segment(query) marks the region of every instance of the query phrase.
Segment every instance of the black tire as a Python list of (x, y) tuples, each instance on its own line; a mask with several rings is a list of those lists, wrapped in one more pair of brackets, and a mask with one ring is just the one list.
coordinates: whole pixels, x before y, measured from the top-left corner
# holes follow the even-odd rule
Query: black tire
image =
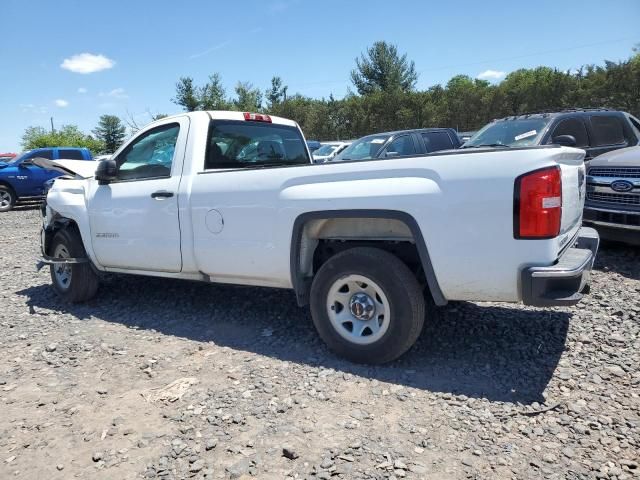
[[(95, 296), (99, 286), (99, 279), (89, 263), (80, 263), (63, 266), (54, 264), (50, 265), (50, 272), (53, 287), (57, 294), (66, 301), (74, 303), (83, 302), (88, 300)], [(56, 233), (51, 243), (49, 250), (49, 255), (53, 257), (63, 256), (60, 251), (66, 250), (67, 256), (74, 258), (83, 258), (87, 256), (79, 233), (74, 228), (66, 228)], [(57, 268), (67, 268), (70, 273), (67, 282), (63, 282), (60, 275), (55, 273)]]
[[(419, 336), (423, 327), (425, 318), (425, 304), (424, 293), (415, 276), (404, 263), (395, 256), (381, 249), (364, 247), (357, 247), (337, 254), (324, 263), (316, 275), (311, 286), (310, 305), (314, 324), (321, 337), (332, 350), (342, 357), (357, 363), (381, 364), (395, 360), (411, 348)], [(335, 309), (333, 305), (329, 306), (329, 296), (332, 288), (344, 279), (354, 275), (368, 278), (381, 288), (389, 305), (388, 326), (382, 336), (371, 343), (364, 345), (352, 342), (339, 333), (339, 327), (333, 324), (328, 312)], [(355, 323), (350, 328), (355, 331)]]
[(4, 185), (0, 185), (0, 212), (6, 212), (11, 210), (14, 206), (17, 200), (17, 197), (14, 191), (11, 187)]

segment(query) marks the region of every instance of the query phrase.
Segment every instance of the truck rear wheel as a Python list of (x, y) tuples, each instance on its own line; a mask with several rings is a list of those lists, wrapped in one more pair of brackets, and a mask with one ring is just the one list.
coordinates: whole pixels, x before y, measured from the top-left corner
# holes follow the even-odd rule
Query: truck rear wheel
[(15, 192), (9, 187), (4, 185), (0, 185), (0, 212), (5, 212), (11, 210), (15, 204), (17, 198)]
[[(96, 294), (99, 284), (98, 278), (89, 263), (80, 263), (76, 264), (51, 264), (50, 269), (52, 284), (55, 290), (64, 300), (75, 303), (89, 300)], [(69, 229), (63, 229), (54, 236), (50, 248), (50, 256), (57, 258), (83, 258), (87, 256), (79, 235), (76, 231)]]
[(333, 351), (349, 360), (360, 363), (380, 364), (392, 361), (410, 349), (419, 336), (424, 323), (425, 311), (424, 294), (414, 275), (405, 264), (395, 256), (381, 249), (365, 247), (358, 247), (338, 253), (322, 265), (312, 283), (310, 300), (313, 322), (321, 337)]

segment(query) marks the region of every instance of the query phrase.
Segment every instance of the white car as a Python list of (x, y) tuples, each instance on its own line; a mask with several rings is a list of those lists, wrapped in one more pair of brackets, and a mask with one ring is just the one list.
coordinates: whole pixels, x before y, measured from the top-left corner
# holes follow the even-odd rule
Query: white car
[(539, 306), (574, 305), (587, 289), (598, 242), (596, 231), (581, 227), (585, 188), (583, 150), (557, 146), (491, 150), (476, 149), (370, 161), (313, 164), (300, 127), (292, 120), (242, 112), (200, 111), (163, 118), (143, 128), (110, 158), (99, 163), (95, 176), (57, 179), (48, 194), (42, 233), (42, 263), (50, 265), (53, 287), (62, 298), (72, 302), (86, 301), (97, 293), (101, 271), (210, 282), (293, 289), (301, 306), (310, 304), (313, 321), (321, 337), (339, 354), (357, 362), (382, 363), (398, 358), (415, 343), (430, 312), (428, 305), (443, 305), (452, 300), (518, 302)]
[(314, 163), (323, 163), (331, 161), (332, 159), (346, 148), (353, 142), (348, 141), (346, 142), (323, 142), (321, 147), (312, 153)]

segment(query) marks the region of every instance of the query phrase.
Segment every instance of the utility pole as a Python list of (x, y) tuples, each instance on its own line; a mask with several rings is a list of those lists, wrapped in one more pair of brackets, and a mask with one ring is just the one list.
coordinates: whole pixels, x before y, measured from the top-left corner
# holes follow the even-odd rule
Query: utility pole
[(51, 127), (51, 133), (54, 133), (54, 128), (53, 117), (50, 117)]

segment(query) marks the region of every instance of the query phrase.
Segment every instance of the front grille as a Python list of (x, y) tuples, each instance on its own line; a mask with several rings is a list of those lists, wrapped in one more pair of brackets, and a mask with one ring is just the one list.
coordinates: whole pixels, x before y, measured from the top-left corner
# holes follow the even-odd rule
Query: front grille
[(640, 178), (640, 168), (613, 167), (609, 168), (601, 167), (593, 167), (588, 170), (588, 175), (598, 177), (605, 177), (628, 178)]
[(613, 193), (591, 192), (587, 192), (587, 200), (602, 202), (620, 205), (640, 205), (640, 195), (634, 194), (629, 195)]

